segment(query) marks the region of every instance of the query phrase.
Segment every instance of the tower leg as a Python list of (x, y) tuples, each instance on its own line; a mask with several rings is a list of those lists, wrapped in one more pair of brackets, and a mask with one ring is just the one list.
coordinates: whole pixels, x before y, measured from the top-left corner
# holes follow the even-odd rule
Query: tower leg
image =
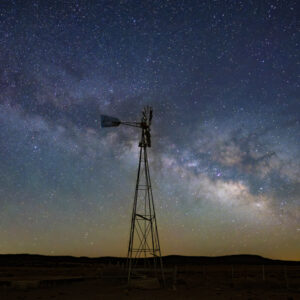
[(129, 241), (128, 252), (127, 257), (128, 277), (128, 284), (130, 283), (132, 266), (133, 245), (135, 228), (136, 207), (138, 196), (138, 189), (139, 185), (141, 168), (142, 156), (142, 146), (140, 149), (139, 160), (139, 162), (137, 176), (135, 191), (134, 198), (133, 208), (131, 222), (130, 234)]
[[(144, 275), (154, 276), (159, 279), (161, 278), (164, 286), (165, 280), (160, 247), (157, 224), (152, 189), (149, 168), (147, 153), (147, 148), (141, 141), (140, 148), (139, 161), (134, 199), (131, 222), (127, 259), (128, 277), (128, 283), (129, 285), (135, 271), (146, 273)], [(144, 269), (140, 268), (142, 267), (141, 262), (144, 261)], [(142, 134), (142, 142), (144, 137)]]

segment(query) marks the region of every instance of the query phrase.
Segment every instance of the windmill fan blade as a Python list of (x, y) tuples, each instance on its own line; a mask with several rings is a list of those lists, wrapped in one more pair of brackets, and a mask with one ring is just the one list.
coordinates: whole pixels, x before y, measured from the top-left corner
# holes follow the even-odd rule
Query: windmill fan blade
[(146, 121), (147, 119), (146, 111), (145, 110), (142, 112), (143, 118), (142, 117), (143, 121)]
[(118, 118), (112, 117), (111, 116), (101, 115), (101, 127), (116, 127), (120, 125), (121, 123), (121, 122)]
[(153, 112), (152, 108), (150, 108), (149, 117), (149, 125), (151, 125), (152, 118), (153, 116)]
[(147, 129), (145, 133), (146, 137), (146, 142), (148, 147), (151, 147), (151, 138), (150, 129), (148, 129), (148, 131)]

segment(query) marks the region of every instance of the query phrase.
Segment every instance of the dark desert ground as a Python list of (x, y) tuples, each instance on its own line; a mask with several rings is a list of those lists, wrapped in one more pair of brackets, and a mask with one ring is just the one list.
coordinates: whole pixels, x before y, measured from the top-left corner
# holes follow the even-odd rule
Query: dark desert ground
[(91, 258), (84, 257), (25, 255), (0, 255), (0, 299), (128, 299), (253, 299), (300, 299), (300, 263), (292, 261), (269, 260), (259, 256), (247, 255), (240, 255), (217, 257), (201, 257), (167, 256), (163, 258), (164, 262), (166, 279), (166, 288), (161, 288), (150, 276), (135, 278), (132, 283), (133, 287), (128, 289), (126, 281), (125, 259), (113, 257)]

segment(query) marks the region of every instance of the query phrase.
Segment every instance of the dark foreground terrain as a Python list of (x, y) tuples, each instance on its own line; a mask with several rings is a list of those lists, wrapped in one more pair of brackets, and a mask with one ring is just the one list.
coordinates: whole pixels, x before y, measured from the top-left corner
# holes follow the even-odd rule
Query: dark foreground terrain
[(124, 267), (125, 260), (121, 258), (106, 257), (102, 258), (95, 258), (53, 257), (34, 255), (0, 255), (0, 300), (19, 299), (119, 299), (214, 299), (280, 299), (293, 300), (300, 299), (300, 262), (277, 261), (265, 259), (258, 256), (241, 255), (211, 258), (203, 257), (192, 257), (172, 256), (164, 257), (164, 263), (166, 271), (166, 288), (161, 288), (151, 275), (141, 278), (137, 278), (132, 281), (132, 287), (128, 288), (126, 280), (126, 271)]

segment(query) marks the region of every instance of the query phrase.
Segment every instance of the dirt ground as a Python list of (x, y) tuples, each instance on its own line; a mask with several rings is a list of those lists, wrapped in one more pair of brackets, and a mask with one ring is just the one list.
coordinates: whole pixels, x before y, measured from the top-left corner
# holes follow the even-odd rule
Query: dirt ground
[(0, 300), (21, 299), (33, 300), (38, 299), (82, 299), (86, 300), (93, 299), (139, 299), (143, 300), (166, 299), (239, 299), (256, 300), (276, 299), (295, 300), (300, 299), (299, 267), (265, 266), (182, 266), (177, 268), (176, 277), (172, 267), (166, 272), (167, 284), (166, 288), (152, 288), (146, 285), (144, 289), (138, 288), (128, 289), (126, 280), (118, 277), (121, 271), (119, 267), (108, 266), (80, 266), (82, 267), (62, 268), (58, 267), (52, 268), (0, 268)]

